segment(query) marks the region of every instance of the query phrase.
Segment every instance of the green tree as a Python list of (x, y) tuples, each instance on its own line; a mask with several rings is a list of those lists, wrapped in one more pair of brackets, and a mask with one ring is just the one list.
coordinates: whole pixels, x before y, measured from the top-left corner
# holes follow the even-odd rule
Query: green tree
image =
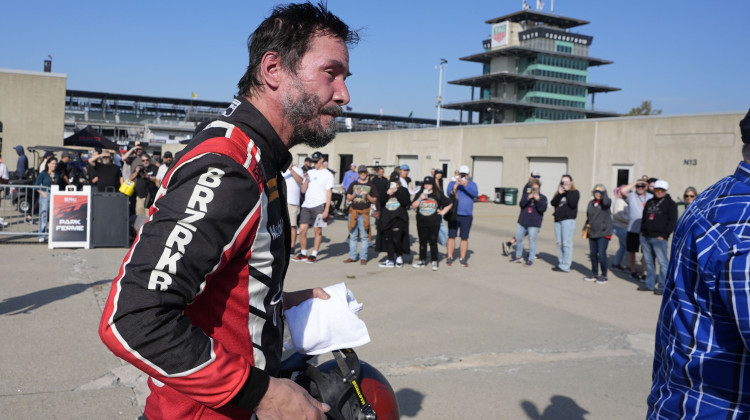
[(644, 100), (640, 106), (631, 109), (628, 113), (624, 114), (626, 116), (652, 115), (660, 115), (663, 111), (660, 109), (652, 109), (652, 100)]

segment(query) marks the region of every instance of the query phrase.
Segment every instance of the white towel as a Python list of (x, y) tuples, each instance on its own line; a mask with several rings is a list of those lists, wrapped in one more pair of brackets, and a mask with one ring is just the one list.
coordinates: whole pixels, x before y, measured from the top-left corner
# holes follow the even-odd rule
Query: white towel
[(323, 288), (330, 296), (328, 300), (318, 299), (309, 299), (296, 306), (286, 310), (285, 314), (291, 337), (296, 351), (310, 355), (317, 355), (339, 349), (356, 347), (369, 343), (370, 339), (365, 323), (356, 315), (364, 306), (357, 301), (351, 291), (347, 289), (345, 283), (340, 283)]

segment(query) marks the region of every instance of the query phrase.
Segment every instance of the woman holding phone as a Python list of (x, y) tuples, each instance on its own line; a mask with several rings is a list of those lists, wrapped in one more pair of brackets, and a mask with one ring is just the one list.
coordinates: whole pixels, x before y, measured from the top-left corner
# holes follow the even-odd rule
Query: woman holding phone
[(575, 221), (578, 211), (578, 204), (580, 197), (579, 191), (576, 190), (571, 175), (566, 174), (562, 176), (556, 193), (550, 203), (554, 209), (555, 231), (556, 242), (558, 249), (558, 265), (552, 268), (553, 271), (569, 273), (572, 264), (573, 242), (573, 236), (575, 229)]

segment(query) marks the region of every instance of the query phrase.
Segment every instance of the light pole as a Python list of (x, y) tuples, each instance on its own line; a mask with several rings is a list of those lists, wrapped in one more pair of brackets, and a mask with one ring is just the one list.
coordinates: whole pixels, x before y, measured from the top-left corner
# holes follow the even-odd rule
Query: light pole
[(442, 96), (443, 74), (444, 68), (447, 63), (447, 60), (441, 58), (440, 63), (438, 67), (439, 71), (439, 84), (438, 95), (436, 99), (437, 111), (437, 126), (439, 129), (441, 122), (441, 115), (440, 117), (441, 112)]

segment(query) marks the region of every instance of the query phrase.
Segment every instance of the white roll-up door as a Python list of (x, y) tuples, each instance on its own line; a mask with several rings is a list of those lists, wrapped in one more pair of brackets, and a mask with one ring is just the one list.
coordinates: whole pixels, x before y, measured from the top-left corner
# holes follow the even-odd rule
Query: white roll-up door
[(473, 166), (471, 176), (473, 180), (477, 185), (479, 194), (485, 194), (492, 200), (495, 196), (495, 188), (502, 186), (503, 157), (488, 157), (482, 156), (473, 158)]

